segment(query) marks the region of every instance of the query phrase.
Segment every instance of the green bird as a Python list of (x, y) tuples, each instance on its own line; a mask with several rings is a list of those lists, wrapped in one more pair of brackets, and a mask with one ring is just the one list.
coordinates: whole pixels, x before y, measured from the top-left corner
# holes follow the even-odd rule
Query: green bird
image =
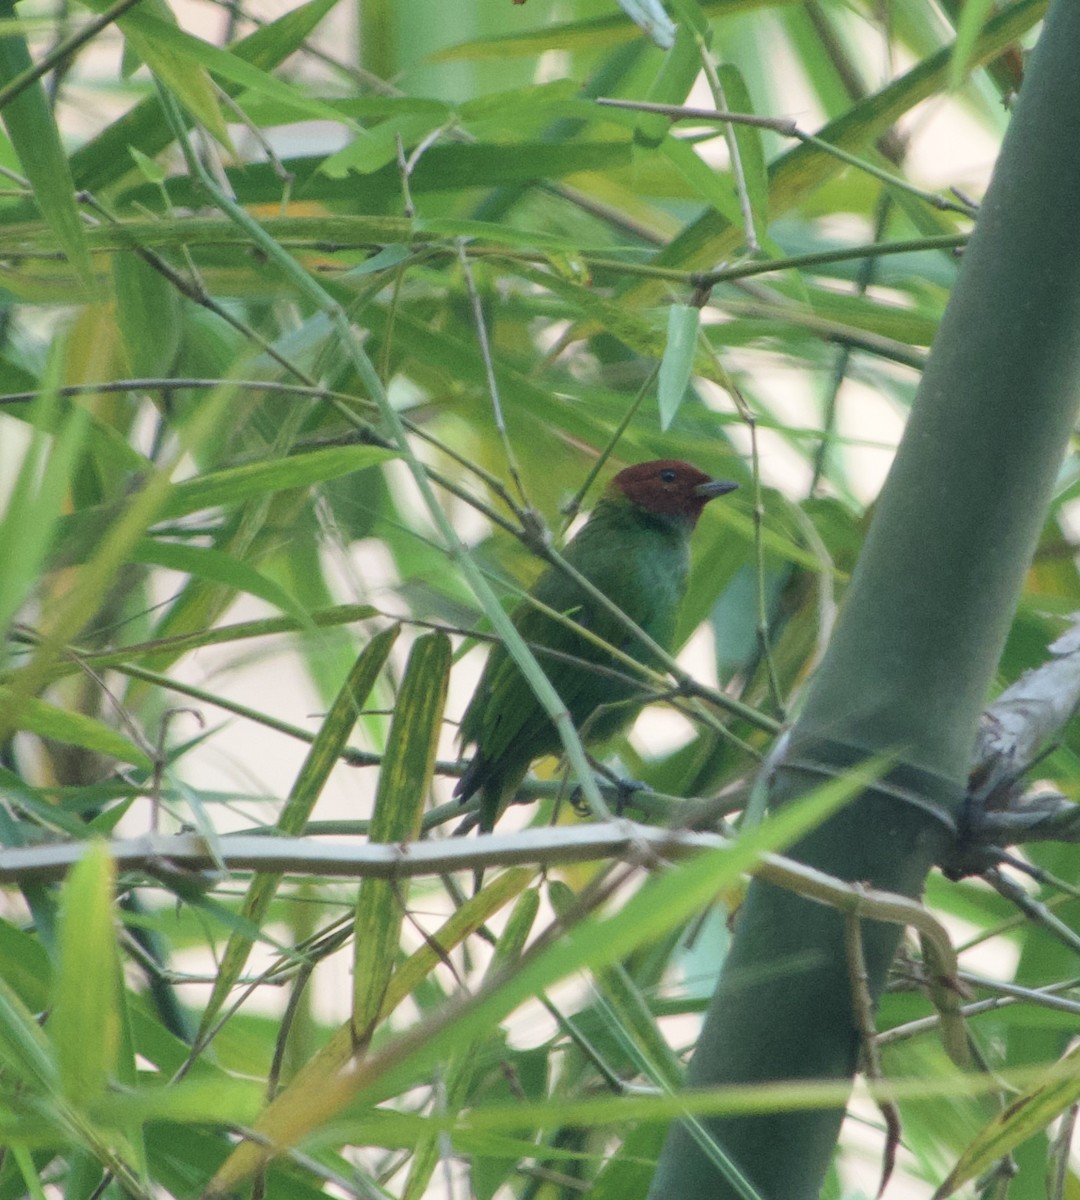
[[(691, 534), (707, 502), (736, 488), (737, 483), (714, 479), (685, 461), (663, 459), (630, 466), (614, 476), (585, 524), (564, 550), (564, 558), (665, 650), (672, 646), (679, 606), (685, 594), (689, 566)], [(463, 803), (480, 791), (479, 827), (490, 832), (536, 758), (558, 752), (562, 744), (555, 727), (503, 645), (495, 643), (460, 725), (461, 744), (476, 749), (453, 794)], [(513, 612), (513, 624), (532, 650), (588, 745), (602, 743), (630, 725), (647, 699), (645, 687), (619, 659), (525, 600)], [(651, 655), (641, 640), (556, 566), (546, 568), (529, 594), (548, 608), (564, 615), (637, 661), (650, 664)]]

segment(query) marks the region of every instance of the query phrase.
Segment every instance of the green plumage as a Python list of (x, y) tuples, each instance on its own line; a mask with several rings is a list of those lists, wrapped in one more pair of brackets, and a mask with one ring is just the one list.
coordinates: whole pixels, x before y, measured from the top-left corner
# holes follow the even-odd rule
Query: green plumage
[[(687, 511), (654, 512), (612, 486), (596, 506), (586, 524), (566, 548), (563, 557), (664, 648), (670, 648), (689, 568), (689, 541), (697, 516), (709, 495), (687, 504)], [(495, 644), (459, 729), (462, 745), (475, 744), (476, 753), (454, 792), (463, 801), (480, 790), (480, 828), (489, 832), (521, 782), (532, 760), (562, 748), (558, 733), (503, 645)], [(635, 682), (627, 665), (523, 600), (512, 619), (567, 708), (577, 729), (589, 744), (603, 743), (630, 724), (647, 698), (640, 682)], [(547, 568), (530, 593), (549, 608), (568, 615), (596, 635), (643, 664), (658, 666), (639, 640), (557, 568)], [(545, 649), (608, 668), (600, 672), (547, 653)], [(690, 467), (698, 481), (709, 478)]]

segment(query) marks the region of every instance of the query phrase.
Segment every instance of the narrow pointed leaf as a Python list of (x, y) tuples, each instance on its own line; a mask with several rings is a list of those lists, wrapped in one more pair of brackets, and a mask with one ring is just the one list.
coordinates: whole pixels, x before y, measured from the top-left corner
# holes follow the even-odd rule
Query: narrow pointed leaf
[(68, 876), (62, 892), (59, 928), (60, 961), (54, 988), (54, 1001), (47, 1028), (56, 1052), (62, 1093), (74, 1104), (84, 1106), (103, 1095), (115, 1068), (119, 1034), (117, 1007), (117, 951), (113, 915), (114, 866), (104, 843), (94, 843)]
[(684, 305), (673, 305), (669, 308), (667, 342), (658, 375), (658, 399), (661, 429), (665, 431), (670, 427), (686, 394), (689, 384), (695, 355), (700, 316), (700, 311), (696, 306)]
[(989, 15), (994, 8), (994, 0), (966, 0), (960, 13), (950, 66), (949, 79), (949, 87), (954, 90), (960, 86), (970, 70), (978, 38)]
[(0, 1064), (27, 1087), (40, 1094), (47, 1094), (58, 1090), (59, 1077), (54, 1048), (32, 1013), (9, 985), (0, 977)]
[[(155, 95), (141, 102), (97, 136), (74, 152), (71, 158), (72, 171), (79, 187), (95, 191), (111, 184), (132, 169), (128, 152), (132, 147), (149, 156), (158, 155), (172, 140), (172, 133), (161, 117), (160, 103)], [(256, 64), (264, 70), (272, 70), (297, 49), (339, 0), (309, 0), (230, 46), (227, 52), (244, 61)], [(243, 88), (226, 80), (222, 89), (231, 96), (237, 95)]]
[[(761, 129), (735, 123), (731, 128), (738, 149), (743, 180), (759, 237), (764, 237), (768, 229), (768, 174)], [(730, 112), (753, 113), (754, 107), (750, 93), (741, 72), (733, 65), (725, 64), (718, 67), (718, 75), (723, 88), (725, 101)]]
[[(149, 756), (128, 738), (99, 720), (77, 711), (64, 709), (35, 697), (19, 698), (12, 721), (13, 728), (68, 745), (75, 746), (148, 770), (152, 765)], [(0, 705), (5, 704), (10, 696), (10, 689), (0, 686)]]
[[(83, 225), (78, 214), (75, 198), (76, 189), (63, 145), (42, 84), (36, 80), (7, 103), (2, 112), (2, 119), (23, 172), (32, 186), (36, 203), (82, 286), (91, 293), (97, 289)], [(0, 84), (6, 84), (32, 66), (25, 38), (20, 32), (0, 36)], [(15, 9), (13, 0), (0, 0), (0, 21), (14, 21)]]
[[(208, 71), (241, 87), (267, 97), (291, 109), (295, 119), (321, 119), (341, 123), (344, 119), (341, 114), (329, 106), (307, 96), (287, 83), (267, 73), (259, 67), (186, 32), (170, 22), (134, 9), (122, 22), (127, 36), (138, 35), (141, 57), (143, 48), (150, 47), (154, 54), (154, 70), (162, 59), (170, 60), (170, 87), (175, 74), (209, 78)], [(201, 117), (201, 112), (192, 108), (185, 93), (177, 96), (186, 103), (194, 115)]]
[[(130, 11), (117, 21), (131, 51), (149, 68), (196, 120), (210, 132), (225, 148), (232, 149), (226, 123), (215, 92), (213, 82), (203, 66), (178, 52), (170, 33), (183, 36), (170, 9), (162, 0), (144, 0), (143, 5)], [(108, 7), (108, 0), (84, 0), (99, 13)], [(158, 13), (157, 17), (148, 15), (147, 10)]]
[[(395, 626), (376, 635), (358, 657), (312, 744), (277, 822), (278, 831), (295, 835), (301, 833), (331, 771), (337, 763), (358, 717), (385, 664), (399, 631)], [(250, 933), (235, 930), (228, 941), (200, 1027), (204, 1032), (217, 1014), (247, 961), (253, 940)], [(248, 888), (240, 913), (242, 920), (254, 928), (259, 925), (276, 893), (281, 878), (280, 874), (257, 875)]]
[[(411, 841), (419, 835), (421, 818), (430, 786), (441, 729), (451, 661), (451, 642), (441, 631), (419, 638), (412, 649), (395, 707), (395, 712), (380, 773), (370, 831), (372, 842), (397, 843)], [(394, 968), (403, 917), (398, 884), (372, 878), (360, 883), (355, 922), (353, 1031), (359, 1045), (371, 1037)]]
[[(692, 31), (684, 24), (676, 28), (672, 26), (672, 37), (662, 65), (655, 77), (646, 98), (652, 104), (680, 105), (684, 103), (701, 68), (700, 53)], [(640, 147), (655, 147), (666, 135), (672, 123), (668, 116), (652, 113), (641, 113), (638, 118), (634, 141)]]
[(181, 301), (176, 288), (138, 255), (131, 253), (113, 255), (112, 272), (116, 304), (116, 317), (132, 373), (135, 377), (164, 377), (172, 368), (181, 342), (182, 326)]
[(1031, 1137), (1043, 1131), (1080, 1099), (1080, 1047), (1074, 1047), (1048, 1074), (1046, 1080), (1013, 1099), (1004, 1110), (992, 1118), (963, 1152), (953, 1168), (933, 1195), (933, 1200), (944, 1200), (969, 1181), (981, 1175)]
[(351, 445), (331, 447), (285, 458), (253, 463), (209, 473), (173, 486), (164, 505), (163, 517), (177, 517), (208, 508), (234, 504), (274, 491), (310, 486), (386, 461), (394, 456), (392, 451), (369, 445)]
[(152, 538), (141, 539), (132, 552), (132, 561), (157, 565), (258, 597), (307, 625), (307, 615), (297, 600), (278, 583), (249, 564), (224, 551)]
[[(340, 1086), (345, 1070), (356, 1053), (351, 1020), (341, 1026), (326, 1045), (300, 1071), (254, 1123), (254, 1128), (270, 1147), (281, 1149), (297, 1144), (305, 1136), (338, 1114), (351, 1098), (352, 1092)], [(413, 953), (394, 975), (384, 995), (380, 1019), (385, 1019), (444, 959), (445, 955), (478, 929), (528, 885), (536, 873), (528, 868), (513, 868), (500, 874), (478, 894), (465, 902), (422, 947)], [(207, 1189), (207, 1196), (226, 1195), (268, 1158), (266, 1146), (248, 1142), (241, 1144), (226, 1161)]]

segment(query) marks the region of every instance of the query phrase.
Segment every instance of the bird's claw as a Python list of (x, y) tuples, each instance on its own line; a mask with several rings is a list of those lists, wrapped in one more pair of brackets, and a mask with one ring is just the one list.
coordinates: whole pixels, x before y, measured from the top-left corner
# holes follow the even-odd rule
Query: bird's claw
[[(623, 816), (626, 808), (631, 802), (633, 796), (637, 791), (648, 790), (648, 785), (643, 781), (607, 775), (605, 781), (615, 789), (614, 814), (619, 817)], [(592, 811), (584, 795), (581, 787), (577, 784), (572, 791), (569, 800), (572, 809), (579, 818), (586, 819), (592, 815)]]
[(615, 814), (621, 818), (624, 814), (626, 809), (632, 801), (633, 796), (637, 791), (648, 790), (649, 786), (646, 782), (639, 780), (619, 777), (612, 780), (616, 790)]

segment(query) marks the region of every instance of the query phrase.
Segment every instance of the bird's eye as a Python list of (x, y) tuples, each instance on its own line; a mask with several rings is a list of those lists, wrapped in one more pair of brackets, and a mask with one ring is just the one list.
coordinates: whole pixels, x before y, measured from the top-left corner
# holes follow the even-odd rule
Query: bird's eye
[(660, 471), (660, 479), (666, 483), (674, 483), (677, 478), (677, 471), (673, 468), (666, 468)]

